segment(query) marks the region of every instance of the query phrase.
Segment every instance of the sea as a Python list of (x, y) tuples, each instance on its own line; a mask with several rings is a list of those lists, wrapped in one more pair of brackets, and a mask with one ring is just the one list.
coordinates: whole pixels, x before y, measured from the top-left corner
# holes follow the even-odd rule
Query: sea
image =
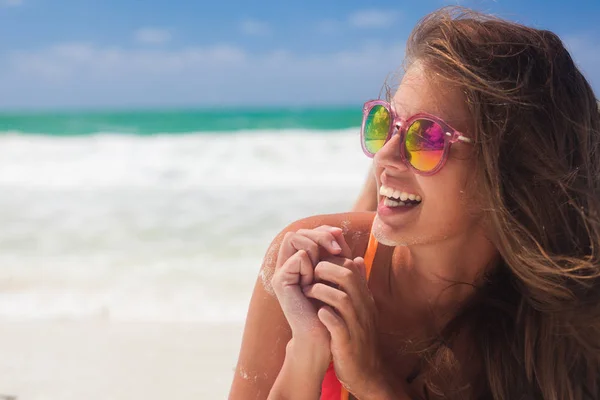
[(294, 220), (313, 215), (348, 211), (357, 198), (371, 162), (362, 154), (359, 138), (361, 106), (340, 107), (117, 111), (29, 112), (0, 112), (0, 319), (12, 321), (60, 321), (185, 322), (218, 323), (243, 322), (262, 260), (274, 236)]

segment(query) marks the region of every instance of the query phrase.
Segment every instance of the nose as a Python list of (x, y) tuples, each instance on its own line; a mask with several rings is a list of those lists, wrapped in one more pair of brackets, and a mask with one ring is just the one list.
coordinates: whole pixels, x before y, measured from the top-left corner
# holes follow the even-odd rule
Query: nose
[(396, 129), (390, 140), (386, 142), (382, 148), (375, 154), (374, 159), (375, 166), (385, 169), (395, 169), (399, 171), (405, 171), (409, 169), (402, 157), (400, 146), (401, 136), (398, 129)]

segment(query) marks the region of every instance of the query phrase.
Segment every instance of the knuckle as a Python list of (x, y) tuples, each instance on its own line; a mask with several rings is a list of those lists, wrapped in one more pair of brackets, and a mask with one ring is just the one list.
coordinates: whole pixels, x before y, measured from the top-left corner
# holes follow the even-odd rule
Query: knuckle
[(320, 237), (321, 237), (324, 235), (326, 235), (330, 234), (327, 226), (319, 226), (319, 227), (314, 229), (313, 232)]
[(344, 269), (340, 271), (341, 279), (346, 280), (344, 281), (351, 280), (353, 277), (353, 271), (348, 269)]
[(328, 261), (324, 261), (322, 260), (318, 262), (315, 268), (316, 270), (317, 268), (321, 271), (326, 268), (327, 268)]
[(313, 242), (312, 242), (306, 246), (308, 251), (311, 251), (316, 253), (317, 254), (318, 254), (319, 248), (317, 244)]
[(301, 263), (311, 263), (311, 260), (307, 251), (303, 250), (299, 250), (297, 254), (298, 254), (297, 258), (298, 257)]
[(314, 268), (314, 274), (316, 278), (322, 277), (323, 273), (322, 266), (320, 268), (320, 263), (318, 263)]
[(343, 308), (347, 308), (351, 305), (351, 301), (350, 298), (347, 293), (343, 292), (341, 292), (338, 296), (338, 301)]
[(271, 286), (274, 288), (278, 286), (280, 280), (279, 275), (280, 277), (280, 272), (278, 271), (276, 271), (273, 275), (270, 280)]
[(307, 252), (303, 249), (298, 249), (300, 250), (297, 250), (296, 254), (295, 254), (297, 258), (302, 259), (303, 259), (307, 256)]
[(323, 261), (321, 261), (317, 263), (314, 269), (316, 273), (321, 271), (323, 267), (322, 266)]
[(302, 254), (299, 254), (299, 251), (298, 251), (295, 253), (285, 261), (280, 269), (283, 270), (288, 270), (299, 261), (297, 260), (302, 257)]
[(286, 232), (283, 238), (283, 242), (288, 242), (294, 237), (295, 233), (290, 231)]
[(328, 232), (323, 232), (323, 239), (329, 241), (335, 240), (335, 236), (332, 233)]

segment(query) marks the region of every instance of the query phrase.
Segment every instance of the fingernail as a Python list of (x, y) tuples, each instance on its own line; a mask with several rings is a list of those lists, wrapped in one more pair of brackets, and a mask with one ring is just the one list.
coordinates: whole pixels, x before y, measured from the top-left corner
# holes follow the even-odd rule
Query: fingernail
[(337, 241), (333, 240), (331, 243), (332, 247), (336, 250), (341, 250), (341, 248), (339, 244), (338, 245)]

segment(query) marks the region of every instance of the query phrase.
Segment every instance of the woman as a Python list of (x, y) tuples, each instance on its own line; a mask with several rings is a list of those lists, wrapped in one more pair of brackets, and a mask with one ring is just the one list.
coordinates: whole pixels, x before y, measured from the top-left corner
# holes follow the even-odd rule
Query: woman
[(600, 399), (600, 117), (593, 92), (556, 35), (467, 11), (443, 9), (424, 18), (414, 30), (407, 45), (406, 71), (397, 91), (388, 99), (365, 104), (361, 146), (372, 158), (379, 196), (378, 213), (355, 213), (312, 217), (293, 223), (274, 239), (265, 259), (251, 302), (230, 399), (332, 399), (349, 394), (357, 399), (493, 398), (498, 399)]

